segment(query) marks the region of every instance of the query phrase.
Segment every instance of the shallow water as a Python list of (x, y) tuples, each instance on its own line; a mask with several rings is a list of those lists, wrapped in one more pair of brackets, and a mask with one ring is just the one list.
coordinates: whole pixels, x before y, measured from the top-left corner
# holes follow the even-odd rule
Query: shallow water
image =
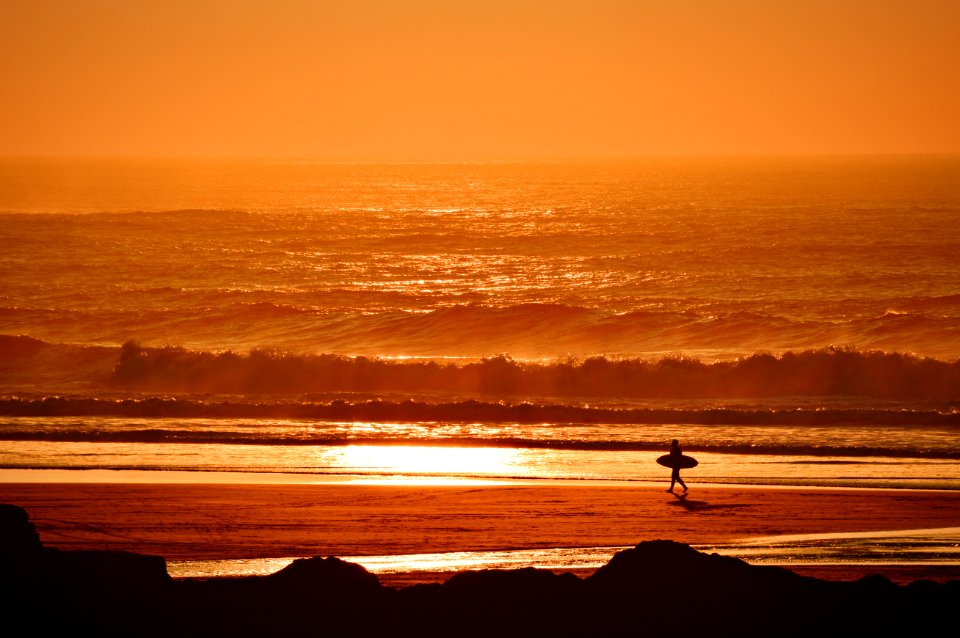
[[(960, 566), (960, 528), (942, 528), (866, 533), (820, 534), (756, 538), (718, 545), (693, 545), (699, 551), (738, 558), (751, 564), (793, 567), (814, 565), (931, 566)], [(345, 556), (343, 560), (360, 564), (374, 574), (382, 575), (415, 572), (426, 572), (448, 574), (464, 570), (537, 568), (557, 571), (594, 570), (606, 564), (616, 552), (629, 547), (573, 547), (519, 550), (373, 556)], [(288, 566), (296, 558), (271, 558), (265, 559), (192, 561), (169, 561), (167, 568), (173, 578), (195, 578), (268, 575)]]
[(246, 419), (154, 419), (45, 417), (1, 419), (0, 437), (7, 439), (0, 451), (0, 469), (32, 469), (221, 472), (286, 475), (313, 482), (355, 480), (388, 482), (393, 481), (527, 480), (663, 481), (669, 471), (654, 463), (672, 436), (682, 437), (686, 451), (701, 463), (683, 474), (689, 482), (721, 483), (960, 489), (960, 438), (951, 426), (853, 426), (849, 427), (619, 424), (414, 423), (331, 422)]

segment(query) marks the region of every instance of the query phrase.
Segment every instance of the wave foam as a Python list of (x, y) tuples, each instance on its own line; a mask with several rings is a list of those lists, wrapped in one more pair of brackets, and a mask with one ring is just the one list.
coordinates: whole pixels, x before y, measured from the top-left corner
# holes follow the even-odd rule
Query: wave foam
[(657, 359), (591, 357), (547, 362), (521, 361), (502, 355), (466, 362), (427, 360), (399, 360), (329, 354), (306, 355), (254, 349), (248, 353), (196, 351), (178, 347), (143, 347), (131, 340), (118, 348), (53, 344), (24, 336), (0, 336), (0, 380), (9, 388), (45, 387), (59, 391), (80, 388), (150, 392), (264, 395), (343, 392), (404, 393), (415, 395), (429, 393), (508, 397), (583, 397), (677, 399), (796, 397), (845, 397), (950, 402), (960, 400), (960, 360), (949, 362), (907, 354), (835, 348), (775, 354), (758, 353), (732, 361), (706, 362), (685, 356), (668, 356)]

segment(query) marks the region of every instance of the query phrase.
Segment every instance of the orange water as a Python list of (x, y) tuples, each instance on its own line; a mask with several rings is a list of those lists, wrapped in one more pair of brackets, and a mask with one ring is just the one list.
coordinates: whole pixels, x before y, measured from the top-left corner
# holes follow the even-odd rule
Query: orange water
[[(6, 468), (76, 467), (296, 472), (319, 464), (345, 474), (494, 476), (647, 479), (632, 455), (652, 453), (676, 437), (701, 448), (707, 480), (924, 483), (955, 476), (960, 361), (960, 157), (944, 156), (661, 160), (573, 164), (364, 164), (42, 160), (0, 162), (0, 391), (17, 399), (3, 403)], [(444, 470), (429, 450), (394, 462), (384, 443), (420, 449), (435, 431), (470, 427), (446, 443), (490, 458), (474, 470), (467, 458)], [(302, 438), (313, 421), (348, 424), (345, 434), (290, 447), (282, 438)], [(215, 439), (233, 416), (253, 419), (246, 440)], [(271, 439), (271, 421), (299, 411), (310, 414)], [(67, 435), (54, 435), (60, 416), (76, 418)], [(655, 412), (625, 416), (617, 410), (639, 407)], [(543, 445), (545, 427), (561, 450)], [(570, 425), (607, 424), (589, 433)], [(766, 470), (760, 458), (783, 458)]]

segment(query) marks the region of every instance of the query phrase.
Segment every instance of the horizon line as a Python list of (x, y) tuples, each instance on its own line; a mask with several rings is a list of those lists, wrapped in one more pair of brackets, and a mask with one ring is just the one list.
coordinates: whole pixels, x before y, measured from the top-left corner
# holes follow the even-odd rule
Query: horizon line
[(847, 151), (821, 152), (757, 152), (671, 153), (580, 155), (545, 157), (463, 158), (340, 158), (304, 155), (242, 155), (186, 154), (181, 155), (155, 154), (134, 155), (130, 154), (0, 154), (0, 162), (33, 161), (84, 161), (199, 162), (270, 163), (339, 164), (343, 165), (410, 164), (547, 164), (629, 162), (663, 160), (743, 160), (756, 159), (779, 160), (789, 159), (920, 158), (947, 158), (960, 157), (960, 150), (948, 151), (919, 151), (913, 152), (891, 151), (869, 152)]

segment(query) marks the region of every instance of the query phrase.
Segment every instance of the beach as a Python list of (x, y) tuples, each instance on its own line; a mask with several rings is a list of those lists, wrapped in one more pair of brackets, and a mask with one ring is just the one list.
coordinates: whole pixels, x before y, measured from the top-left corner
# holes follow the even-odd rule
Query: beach
[(960, 2), (901, 3), (553, 2), (210, 2), (196, 3), (17, 3), (0, 22), (5, 91), (0, 148), (0, 633), (61, 636), (281, 636), (571, 638), (921, 635), (954, 625), (960, 595), (960, 122), (955, 73)]
[[(663, 486), (493, 485), (439, 485), (263, 484), (7, 483), (0, 485), (0, 501), (26, 508), (45, 546), (68, 550), (118, 550), (163, 556), (168, 562), (322, 556), (348, 557), (557, 548), (632, 546), (644, 540), (668, 539), (696, 546), (719, 546), (758, 537), (843, 534), (960, 527), (960, 493), (939, 491), (694, 485), (685, 498), (666, 493)], [(849, 579), (882, 572), (895, 580), (960, 578), (958, 566), (861, 564), (844, 566), (807, 564), (795, 567), (797, 572), (825, 578)], [(411, 574), (394, 573), (387, 581), (409, 582)]]

